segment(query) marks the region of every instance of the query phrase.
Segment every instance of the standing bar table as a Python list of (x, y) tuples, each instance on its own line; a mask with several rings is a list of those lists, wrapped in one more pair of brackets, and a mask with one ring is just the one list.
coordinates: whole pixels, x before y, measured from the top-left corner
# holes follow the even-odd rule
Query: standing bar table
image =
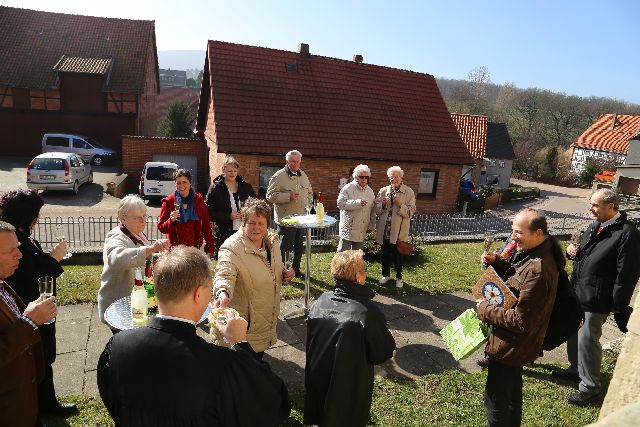
[(307, 315), (309, 310), (310, 277), (311, 251), (311, 233), (312, 229), (320, 229), (330, 227), (337, 221), (336, 218), (324, 214), (323, 222), (318, 221), (315, 214), (307, 215), (290, 215), (283, 218), (277, 224), (282, 227), (303, 228), (307, 229), (306, 242), (306, 266), (305, 277), (304, 300), (303, 304), (297, 303), (295, 304), (298, 309), (284, 315), (285, 319), (298, 315)]
[[(115, 301), (109, 305), (104, 314), (105, 320), (109, 326), (120, 331), (124, 330), (135, 329), (133, 322), (131, 308), (131, 296), (126, 296)], [(208, 315), (212, 309), (211, 303), (209, 303), (206, 308), (203, 314), (197, 323), (198, 325), (207, 321)], [(155, 315), (151, 314), (147, 316), (150, 318)]]

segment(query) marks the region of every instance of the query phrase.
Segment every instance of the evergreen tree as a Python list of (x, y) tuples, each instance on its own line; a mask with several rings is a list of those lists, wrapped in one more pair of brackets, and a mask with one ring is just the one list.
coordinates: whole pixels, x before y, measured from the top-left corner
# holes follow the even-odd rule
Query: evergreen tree
[(174, 101), (169, 107), (165, 116), (159, 125), (158, 130), (158, 135), (166, 137), (189, 137), (193, 136), (193, 130), (190, 128), (195, 116), (194, 112), (182, 101)]
[(578, 180), (582, 183), (586, 185), (591, 185), (594, 179), (596, 174), (602, 171), (602, 168), (594, 158), (588, 158), (585, 163), (583, 170), (578, 174)]

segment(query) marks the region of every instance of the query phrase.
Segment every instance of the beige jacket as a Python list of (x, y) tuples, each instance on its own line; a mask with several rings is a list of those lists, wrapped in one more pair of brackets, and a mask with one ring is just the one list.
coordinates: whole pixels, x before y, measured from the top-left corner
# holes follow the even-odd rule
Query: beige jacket
[[(312, 188), (309, 180), (305, 172), (300, 170), (301, 176), (293, 175), (289, 175), (287, 166), (277, 171), (270, 179), (266, 195), (267, 200), (274, 205), (274, 218), (276, 222), (289, 215), (298, 214), (305, 214), (305, 207), (312, 201)], [(291, 200), (291, 192), (297, 192), (301, 195), (295, 200)]]
[(283, 265), (277, 235), (273, 233), (269, 233), (267, 244), (271, 255), (271, 266), (266, 258), (244, 234), (242, 228), (227, 239), (219, 249), (218, 260), (213, 282), (214, 294), (219, 290), (224, 289), (229, 295), (229, 306), (237, 310), (249, 323), (247, 340), (256, 352), (262, 352), (275, 344), (277, 339), (276, 332), (277, 321), (280, 308), (280, 292), (283, 276)]
[(391, 213), (390, 243), (394, 244), (399, 240), (407, 242), (410, 228), (410, 219), (416, 211), (416, 200), (413, 190), (404, 184), (401, 183), (397, 197), (400, 199), (400, 206), (395, 205), (383, 207), (382, 203), (382, 199), (389, 196), (391, 189), (391, 185), (381, 188), (377, 195), (375, 207), (375, 211), (378, 217), (377, 219), (376, 240), (378, 244), (382, 244), (384, 237), (384, 231), (388, 215)]
[[(364, 241), (368, 229), (375, 229), (374, 193), (370, 186), (363, 188), (354, 180), (345, 185), (341, 190), (337, 202), (337, 206), (340, 210), (339, 234), (340, 238), (355, 242), (360, 242)], [(362, 206), (361, 200), (367, 200), (367, 206)]]

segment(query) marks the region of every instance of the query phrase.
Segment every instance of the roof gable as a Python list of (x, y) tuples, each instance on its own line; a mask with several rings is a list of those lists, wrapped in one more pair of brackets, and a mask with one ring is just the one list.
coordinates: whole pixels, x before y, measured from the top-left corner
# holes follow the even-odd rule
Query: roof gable
[(515, 159), (516, 157), (508, 131), (506, 123), (488, 122), (487, 130), (486, 157), (492, 159)]
[(640, 116), (609, 114), (602, 114), (589, 128), (579, 136), (572, 146), (601, 151), (611, 152), (626, 155), (629, 147), (629, 140), (637, 138), (640, 131)]
[[(151, 43), (155, 54), (155, 21), (132, 20), (85, 16), (46, 12), (0, 6), (0, 50), (2, 57), (0, 64), (0, 85), (13, 87), (46, 89), (56, 87), (57, 77), (54, 67), (64, 58), (84, 58), (83, 62), (76, 61), (72, 72), (87, 72), (86, 67), (90, 65), (95, 66), (98, 59), (111, 60), (111, 74), (104, 88), (107, 92), (144, 92), (146, 66)], [(149, 72), (154, 72), (157, 80), (157, 60), (155, 57), (156, 69)]]
[(480, 159), (486, 157), (487, 143), (487, 126), (488, 118), (487, 116), (463, 114), (452, 113), (451, 117), (465, 145), (473, 157)]
[(282, 154), (294, 148), (301, 150), (305, 156), (342, 157), (365, 159), (401, 160), (434, 163), (463, 164), (473, 162), (454, 126), (433, 76), (414, 72), (314, 55), (214, 41), (209, 41), (198, 115), (198, 129), (204, 131), (210, 102), (214, 113), (216, 140), (219, 152)]

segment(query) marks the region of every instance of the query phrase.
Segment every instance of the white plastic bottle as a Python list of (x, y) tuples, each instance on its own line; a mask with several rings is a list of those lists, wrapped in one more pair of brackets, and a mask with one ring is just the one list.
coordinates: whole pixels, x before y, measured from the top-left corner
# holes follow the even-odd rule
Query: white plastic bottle
[(131, 301), (132, 317), (133, 323), (136, 328), (146, 326), (148, 321), (148, 306), (147, 293), (143, 285), (142, 274), (142, 269), (138, 268), (135, 272), (135, 277), (134, 286), (131, 295)]

